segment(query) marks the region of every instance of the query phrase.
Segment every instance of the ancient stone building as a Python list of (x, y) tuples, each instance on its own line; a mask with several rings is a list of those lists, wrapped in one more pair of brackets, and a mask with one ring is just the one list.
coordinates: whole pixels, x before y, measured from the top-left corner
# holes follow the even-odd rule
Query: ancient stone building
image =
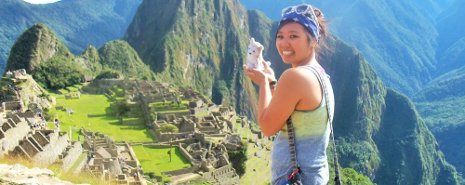
[(110, 182), (114, 182), (117, 184), (140, 185), (146, 184), (146, 180), (142, 177), (143, 173), (141, 166), (129, 144), (125, 143), (117, 144), (109, 137), (99, 133), (95, 133), (84, 130), (86, 129), (81, 129), (81, 131), (85, 137), (83, 147), (88, 151), (88, 155), (86, 168), (95, 176)]

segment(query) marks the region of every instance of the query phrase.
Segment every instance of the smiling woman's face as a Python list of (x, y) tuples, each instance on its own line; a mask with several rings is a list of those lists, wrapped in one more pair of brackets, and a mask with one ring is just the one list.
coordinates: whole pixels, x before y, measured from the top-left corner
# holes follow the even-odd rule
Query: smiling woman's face
[(294, 66), (299, 66), (306, 63), (310, 61), (314, 52), (314, 39), (309, 39), (309, 34), (301, 24), (293, 22), (289, 22), (282, 26), (278, 31), (276, 37), (276, 47), (284, 63), (293, 65)]

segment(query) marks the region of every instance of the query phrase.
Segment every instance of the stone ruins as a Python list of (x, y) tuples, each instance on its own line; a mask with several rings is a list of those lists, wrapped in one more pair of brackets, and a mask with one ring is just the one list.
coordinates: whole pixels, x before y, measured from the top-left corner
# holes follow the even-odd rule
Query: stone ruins
[[(157, 139), (157, 143), (150, 143), (146, 145), (175, 146), (179, 148), (183, 157), (187, 159), (192, 167), (168, 172), (163, 173), (173, 178), (186, 174), (197, 174), (196, 178), (183, 180), (175, 183), (208, 182), (214, 184), (239, 184), (239, 178), (230, 161), (228, 153), (237, 151), (244, 147), (242, 139), (236, 132), (237, 124), (243, 128), (250, 127), (247, 118), (238, 116), (232, 107), (219, 106), (212, 103), (207, 99), (190, 89), (184, 89), (178, 90), (167, 84), (143, 81), (118, 79), (95, 80), (82, 90), (86, 92), (99, 93), (105, 94), (105, 90), (116, 85), (124, 88), (127, 103), (140, 104), (144, 113), (147, 128)], [(45, 96), (28, 96), (25, 101), (23, 89), (13, 86), (19, 81), (29, 80), (30, 76), (23, 71), (16, 71), (6, 73), (12, 80), (11, 90), (15, 92), (11, 101), (4, 101), (0, 110), (0, 157), (19, 157), (29, 160), (35, 165), (42, 167), (58, 164), (65, 171), (76, 173), (84, 171), (89, 172), (97, 178), (120, 184), (146, 184), (142, 168), (129, 142), (117, 143), (107, 136), (81, 128), (81, 135), (82, 141), (71, 141), (67, 133), (59, 131), (59, 127), (54, 129), (49, 129), (42, 115), (42, 108), (52, 108), (56, 102)], [(81, 92), (67, 94), (66, 99), (79, 99)], [(177, 131), (165, 131), (161, 128), (167, 125), (175, 126)], [(178, 107), (179, 111), (166, 111), (162, 108), (157, 107)], [(63, 107), (54, 107), (57, 109), (67, 109)]]

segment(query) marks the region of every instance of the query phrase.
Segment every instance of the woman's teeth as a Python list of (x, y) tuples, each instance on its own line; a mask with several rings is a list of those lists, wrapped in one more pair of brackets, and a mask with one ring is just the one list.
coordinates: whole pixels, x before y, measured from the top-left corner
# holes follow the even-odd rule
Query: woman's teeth
[(283, 51), (282, 54), (285, 55), (290, 55), (294, 52), (290, 51)]

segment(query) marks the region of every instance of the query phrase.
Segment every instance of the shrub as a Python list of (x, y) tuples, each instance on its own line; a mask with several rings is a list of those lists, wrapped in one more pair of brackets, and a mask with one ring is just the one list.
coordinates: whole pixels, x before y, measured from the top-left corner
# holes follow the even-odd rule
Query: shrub
[(242, 144), (240, 148), (236, 151), (228, 151), (229, 159), (233, 167), (236, 171), (236, 173), (240, 176), (244, 175), (246, 170), (247, 152), (247, 142), (242, 142)]
[(53, 57), (47, 61), (39, 64), (32, 72), (32, 76), (38, 83), (43, 85), (50, 89), (56, 90), (68, 87), (82, 82), (84, 75), (83, 69), (75, 62), (67, 58), (58, 56), (57, 57)]
[(166, 125), (162, 125), (159, 129), (159, 132), (164, 133), (170, 132), (173, 133), (178, 133), (179, 131), (179, 130), (175, 125), (171, 124), (164, 124)]
[(101, 73), (96, 76), (96, 79), (117, 79), (122, 77), (122, 74), (120, 72), (112, 70), (107, 69), (107, 70), (102, 71)]

